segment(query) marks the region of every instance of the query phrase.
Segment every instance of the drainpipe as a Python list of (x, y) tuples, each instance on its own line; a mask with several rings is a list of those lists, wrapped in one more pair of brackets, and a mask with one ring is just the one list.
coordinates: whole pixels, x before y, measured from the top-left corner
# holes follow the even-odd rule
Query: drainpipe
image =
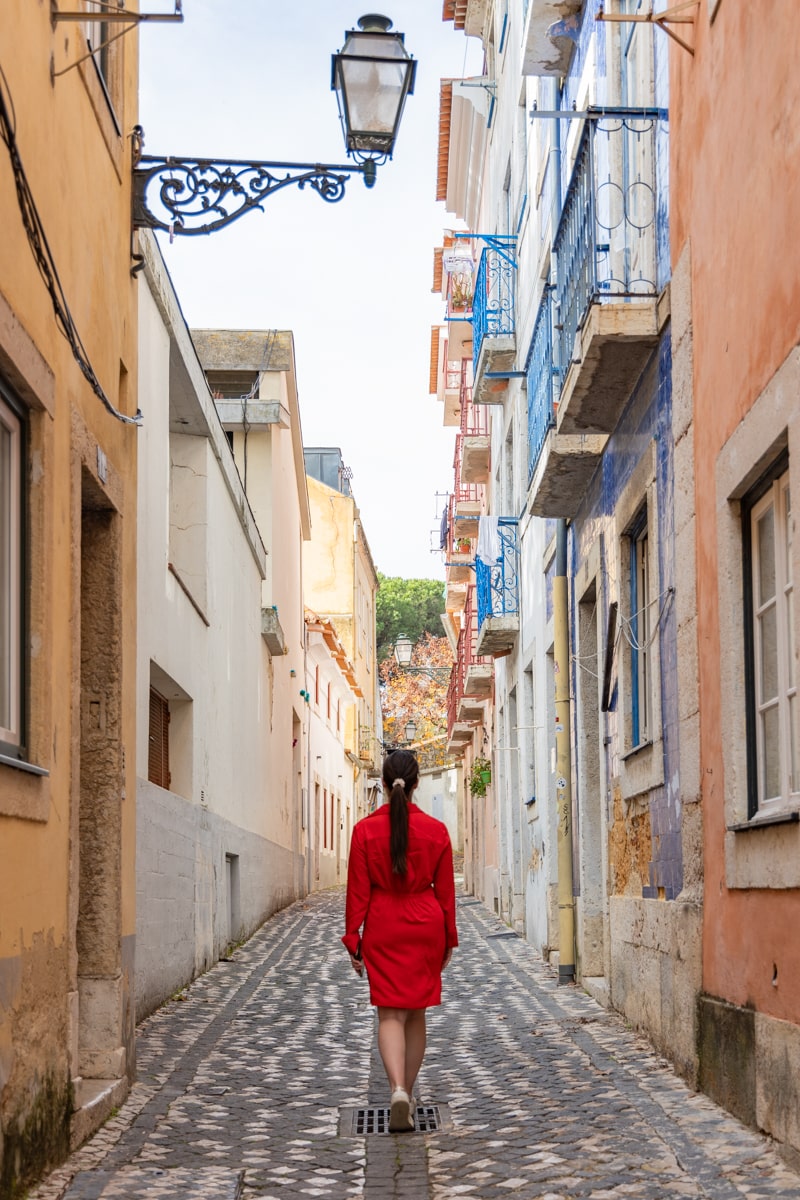
[(558, 894), (559, 928), (559, 986), (575, 981), (574, 899), (573, 891), (571, 765), (569, 619), (567, 577), (567, 534), (566, 521), (560, 518), (557, 523), (555, 575), (553, 581), (556, 770)]

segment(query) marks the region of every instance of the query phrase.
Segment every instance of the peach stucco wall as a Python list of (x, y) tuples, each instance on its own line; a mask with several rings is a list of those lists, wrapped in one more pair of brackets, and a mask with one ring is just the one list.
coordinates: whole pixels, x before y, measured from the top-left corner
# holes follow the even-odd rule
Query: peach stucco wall
[[(800, 25), (797, 0), (772, 0), (766, 5), (721, 0), (711, 24), (708, 0), (701, 0), (694, 28), (695, 57), (674, 45), (671, 52), (671, 230), (673, 266), (690, 243), (694, 364), (694, 411), (699, 672), (705, 856), (704, 991), (781, 1018), (797, 1020), (800, 1005), (800, 942), (794, 934), (800, 917), (800, 891), (788, 889), (730, 890), (726, 887), (723, 740), (726, 734), (721, 715), (720, 652), (715, 470), (718, 453), (798, 341), (800, 330), (800, 123), (796, 117), (800, 107)], [(772, 986), (774, 964), (780, 964), (780, 986)]]

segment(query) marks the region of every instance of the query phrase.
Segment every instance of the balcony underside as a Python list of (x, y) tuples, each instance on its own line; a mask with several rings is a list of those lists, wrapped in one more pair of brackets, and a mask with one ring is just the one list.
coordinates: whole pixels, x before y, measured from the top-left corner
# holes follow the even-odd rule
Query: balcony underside
[(462, 450), (462, 457), (460, 477), (462, 483), (473, 484), (487, 482), (489, 477), (490, 457), (490, 440), (488, 436), (473, 436), (464, 438)]
[(530, 0), (527, 25), (523, 45), (522, 75), (562, 77), (566, 75), (576, 43), (575, 37), (580, 27), (580, 13), (584, 0)]
[(445, 604), (447, 612), (459, 612), (463, 610), (465, 606), (469, 587), (469, 583), (460, 583), (448, 579), (446, 585), (446, 593)]
[(477, 537), (479, 529), (478, 524), (482, 508), (480, 501), (456, 501), (454, 516), (454, 536)]
[(451, 555), (446, 565), (448, 582), (457, 583), (468, 583), (474, 578), (473, 557), (469, 552), (464, 554), (455, 554)]
[(472, 697), (463, 696), (459, 703), (458, 714), (458, 722), (465, 724), (482, 724), (485, 720), (485, 710), (484, 703), (476, 698)]
[(501, 657), (509, 653), (515, 644), (519, 631), (519, 618), (517, 614), (501, 616), (490, 616), (485, 618), (481, 626), (477, 640), (476, 651), (479, 656)]
[(607, 435), (564, 435), (551, 431), (547, 436), (535, 470), (529, 493), (531, 499), (530, 510), (536, 516), (558, 518), (571, 518), (575, 516), (601, 458), (607, 439)]
[(658, 300), (654, 297), (628, 302), (606, 302), (593, 304), (576, 339), (574, 359), (567, 372), (558, 407), (558, 431), (559, 435), (608, 434), (614, 431), (622, 412), (658, 341), (659, 333)]
[(515, 370), (516, 352), (516, 341), (514, 333), (501, 335), (486, 335), (482, 341), (476, 369), (473, 390), (473, 404), (502, 404), (507, 394), (510, 379), (496, 376)]
[(472, 739), (475, 729), (474, 725), (461, 722), (456, 722), (453, 726), (448, 738), (448, 750), (453, 751), (463, 750)]
[(489, 698), (492, 694), (494, 670), (492, 664), (484, 663), (473, 663), (467, 665), (464, 686), (464, 695), (474, 700)]
[(443, 391), (444, 413), (443, 423), (444, 427), (459, 427), (461, 420), (461, 400), (460, 389), (446, 389)]

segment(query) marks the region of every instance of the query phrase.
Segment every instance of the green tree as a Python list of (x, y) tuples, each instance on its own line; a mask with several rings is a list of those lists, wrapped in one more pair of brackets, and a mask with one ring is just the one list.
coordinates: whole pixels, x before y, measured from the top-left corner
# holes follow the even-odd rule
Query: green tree
[(378, 572), (379, 585), (376, 611), (378, 660), (383, 661), (391, 654), (397, 637), (404, 633), (416, 644), (426, 632), (437, 638), (442, 636), (441, 615), (444, 611), (444, 584), (440, 581), (429, 579), (406, 579), (399, 577), (388, 577)]

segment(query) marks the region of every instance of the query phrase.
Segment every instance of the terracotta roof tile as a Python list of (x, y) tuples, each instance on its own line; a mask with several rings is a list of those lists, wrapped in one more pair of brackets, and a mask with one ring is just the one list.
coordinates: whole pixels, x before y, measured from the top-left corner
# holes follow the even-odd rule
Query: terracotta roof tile
[(452, 105), (452, 80), (442, 80), (440, 86), (439, 130), (438, 145), (437, 181), (436, 201), (446, 200), (447, 192), (449, 152), (451, 109)]
[(429, 393), (432, 395), (438, 393), (439, 362), (440, 328), (434, 325), (431, 329), (430, 373), (430, 382)]

